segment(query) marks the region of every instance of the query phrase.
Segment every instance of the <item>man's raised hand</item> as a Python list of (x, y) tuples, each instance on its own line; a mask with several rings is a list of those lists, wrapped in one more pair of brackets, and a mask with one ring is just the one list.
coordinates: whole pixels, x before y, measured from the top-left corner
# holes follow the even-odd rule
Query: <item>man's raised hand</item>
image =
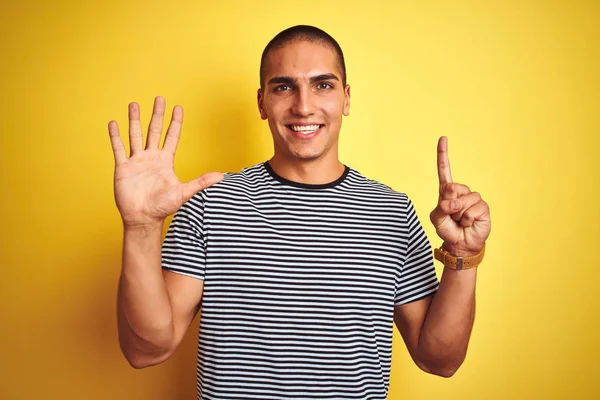
[(207, 173), (187, 183), (180, 182), (174, 172), (174, 158), (180, 135), (183, 118), (183, 109), (179, 106), (174, 107), (162, 150), (159, 147), (165, 109), (165, 99), (157, 96), (154, 103), (153, 114), (149, 125), (145, 149), (143, 147), (143, 134), (140, 122), (140, 111), (138, 103), (130, 103), (129, 108), (129, 137), (131, 153), (129, 159), (120, 136), (117, 121), (110, 121), (108, 127), (115, 160), (114, 190), (116, 203), (125, 225), (130, 227), (150, 225), (158, 222), (162, 223), (166, 217), (174, 213), (196, 193), (222, 180), (223, 174), (216, 172)]
[(439, 197), (437, 207), (431, 212), (430, 217), (438, 235), (444, 242), (444, 247), (453, 254), (461, 256), (469, 256), (480, 253), (491, 230), (489, 207), (477, 192), (472, 192), (467, 186), (453, 182), (451, 174), (447, 148), (449, 143), (446, 137), (440, 137), (437, 148), (437, 160), (439, 183)]

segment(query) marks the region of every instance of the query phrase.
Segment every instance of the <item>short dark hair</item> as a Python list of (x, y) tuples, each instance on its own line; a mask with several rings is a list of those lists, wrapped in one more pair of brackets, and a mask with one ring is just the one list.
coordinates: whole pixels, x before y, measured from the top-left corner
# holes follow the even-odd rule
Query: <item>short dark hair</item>
[(284, 30), (276, 35), (267, 45), (263, 51), (260, 64), (260, 87), (264, 88), (266, 73), (267, 63), (266, 59), (270, 51), (277, 48), (281, 48), (291, 42), (301, 41), (316, 42), (331, 47), (336, 53), (341, 74), (342, 82), (343, 86), (346, 87), (346, 70), (344, 58), (342, 50), (338, 43), (334, 38), (324, 31), (316, 27), (307, 25), (297, 25)]

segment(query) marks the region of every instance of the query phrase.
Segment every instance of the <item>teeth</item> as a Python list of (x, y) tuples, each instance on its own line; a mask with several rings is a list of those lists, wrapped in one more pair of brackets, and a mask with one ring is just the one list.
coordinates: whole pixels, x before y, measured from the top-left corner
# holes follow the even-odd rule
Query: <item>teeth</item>
[(304, 133), (308, 133), (313, 132), (319, 129), (320, 127), (320, 125), (315, 125), (301, 126), (291, 125), (290, 128), (296, 132)]

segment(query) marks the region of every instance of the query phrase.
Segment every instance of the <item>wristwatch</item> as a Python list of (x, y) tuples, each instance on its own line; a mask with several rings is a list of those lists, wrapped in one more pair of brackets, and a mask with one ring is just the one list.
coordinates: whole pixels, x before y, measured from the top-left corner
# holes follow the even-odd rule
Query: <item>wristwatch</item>
[(483, 259), (485, 251), (485, 243), (482, 249), (479, 253), (473, 256), (467, 257), (457, 256), (452, 254), (445, 249), (443, 245), (438, 248), (434, 248), (434, 255), (435, 259), (442, 262), (444, 266), (452, 269), (459, 270), (468, 269), (473, 268), (479, 265)]

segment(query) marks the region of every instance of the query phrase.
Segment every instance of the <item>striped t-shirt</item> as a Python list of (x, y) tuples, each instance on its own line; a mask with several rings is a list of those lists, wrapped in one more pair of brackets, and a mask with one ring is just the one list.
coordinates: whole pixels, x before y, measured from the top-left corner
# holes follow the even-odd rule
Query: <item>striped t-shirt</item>
[(385, 400), (389, 386), (394, 306), (411, 302), (433, 294), (438, 288), (430, 244), (408, 197), (364, 176), (348, 166), (340, 178), (328, 184), (314, 185), (296, 183), (278, 176), (266, 162), (247, 168), (198, 193), (177, 212), (171, 224), (162, 249), (162, 268), (204, 280), (198, 348), (198, 399), (256, 399), (265, 400), (294, 399)]

